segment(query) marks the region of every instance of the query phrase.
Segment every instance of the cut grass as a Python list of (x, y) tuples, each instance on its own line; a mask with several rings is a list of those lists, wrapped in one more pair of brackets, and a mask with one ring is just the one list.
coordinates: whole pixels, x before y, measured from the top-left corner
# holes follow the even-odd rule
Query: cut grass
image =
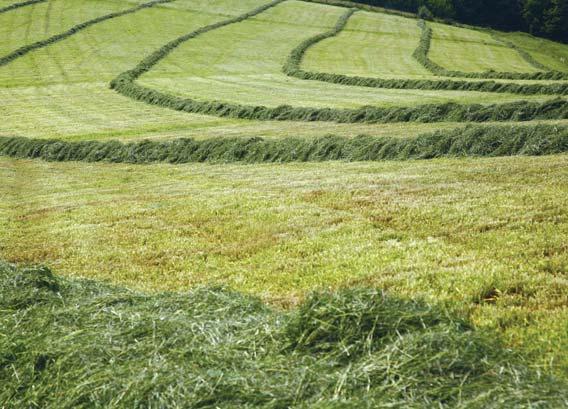
[(378, 13), (364, 12), (356, 12), (349, 20), (344, 30), (338, 35), (320, 42), (309, 49), (304, 58), (302, 68), (307, 71), (332, 73), (363, 77), (404, 78), (431, 78), (432, 74), (413, 59), (412, 55), (420, 40), (421, 32), (414, 19)]
[(176, 0), (152, 0), (152, 1), (140, 4), (136, 6), (100, 16), (80, 23), (63, 32), (58, 33), (48, 38), (32, 43), (28, 44), (17, 49), (13, 52), (1, 57), (0, 58), (0, 66), (5, 66), (15, 60), (23, 57), (30, 53), (47, 48), (54, 44), (64, 41), (73, 36), (77, 33), (104, 22), (110, 20), (122, 17), (126, 15), (133, 14), (145, 9), (153, 7), (157, 5), (171, 2)]
[(0, 324), (8, 330), (0, 340), (0, 403), (14, 408), (27, 407), (36, 402), (47, 408), (106, 407), (221, 407), (225, 408), (358, 407), (514, 407), (553, 408), (568, 403), (567, 384), (528, 367), (525, 358), (506, 349), (490, 334), (473, 330), (465, 318), (424, 302), (401, 300), (374, 290), (359, 289), (315, 294), (296, 310), (286, 313), (269, 309), (256, 299), (218, 288), (201, 288), (186, 294), (145, 295), (81, 280), (64, 280), (53, 276), (47, 268), (18, 269), (0, 264)]
[(4, 13), (24, 7), (33, 5), (47, 1), (48, 0), (29, 0), (17, 2), (14, 2), (14, 0), (2, 0), (4, 1), (0, 1), (0, 14)]
[(0, 14), (0, 58), (26, 45), (40, 41), (67, 30), (79, 23), (127, 8), (129, 5), (123, 2), (114, 0), (82, 0), (78, 1), (51, 1), (39, 3), (8, 13)]
[(434, 62), (451, 71), (457, 71), (473, 73), (490, 71), (503, 72), (520, 72), (529, 73), (539, 71), (523, 59), (516, 51), (497, 41), (488, 34), (481, 31), (461, 28), (435, 23), (428, 23), (433, 29), (432, 43), (429, 55)]
[[(200, 284), (225, 284), (282, 306), (295, 305), (314, 289), (333, 289), (360, 285), (384, 288), (400, 295), (461, 306), (477, 326), (500, 331), (507, 344), (525, 351), (532, 366), (568, 377), (567, 255), (567, 156), (524, 158), (392, 163), (192, 166), (55, 164), (0, 158), (0, 258), (27, 263), (49, 263), (62, 273), (110, 281), (150, 292), (189, 290)], [(24, 384), (23, 400), (73, 406), (88, 394), (99, 403), (131, 404), (141, 391), (127, 386), (148, 386), (143, 366), (153, 368), (169, 386), (197, 371), (219, 392), (198, 402), (226, 404), (225, 396), (253, 396), (249, 386), (256, 381), (287, 403), (294, 391), (309, 400), (315, 397), (309, 387), (359, 396), (352, 406), (363, 405), (364, 383), (341, 384), (351, 369), (339, 366), (330, 374), (328, 366), (293, 366), (287, 354), (279, 361), (282, 377), (258, 370), (257, 361), (243, 360), (242, 333), (231, 333), (223, 350), (209, 338), (207, 353), (192, 360), (176, 355), (168, 340), (187, 345), (192, 339), (176, 338), (178, 328), (211, 325), (192, 314), (166, 316), (170, 330), (160, 334), (169, 352), (149, 360), (147, 353), (156, 350), (146, 324), (179, 309), (178, 299), (196, 307), (180, 307), (191, 312), (220, 298), (250, 305), (242, 296), (206, 290), (212, 298), (200, 298), (200, 291), (187, 295), (169, 295), (177, 304), (158, 309), (165, 295), (141, 295), (97, 285), (64, 280), (60, 288), (77, 288), (93, 298), (64, 292), (69, 310), (62, 311), (48, 292), (46, 311), (40, 303), (20, 345), (0, 336), (0, 370), (14, 383), (12, 358), (23, 358), (22, 383), (0, 391), (2, 398)], [(313, 138), (328, 133), (352, 137), (360, 133), (404, 138), (457, 125), (401, 124), (381, 125), (247, 121), (178, 112), (135, 102), (108, 89), (108, 82), (171, 40), (206, 25), (233, 18), (267, 3), (261, 0), (178, 1), (97, 24), (51, 46), (37, 50), (0, 68), (0, 134), (72, 139), (208, 137), (221, 135)], [(452, 100), (487, 102), (518, 100), (519, 96), (470, 93), (382, 91), (288, 79), (280, 71), (290, 51), (302, 41), (333, 26), (344, 9), (291, 0), (255, 18), (214, 31), (187, 42), (142, 79), (159, 82), (208, 101), (226, 95), (235, 100), (312, 106), (409, 105)], [(141, 2), (81, 2), (36, 4), (0, 16), (0, 39), (9, 51), (89, 19), (106, 10), (133, 7)], [(410, 339), (411, 351), (399, 339), (393, 348), (428, 357), (436, 340), (460, 358), (474, 334), (451, 331)], [(519, 102), (510, 115), (474, 109), (481, 120), (520, 119), (566, 117), (566, 102), (556, 101), (543, 108)], [(525, 376), (511, 389), (500, 389), (499, 399), (518, 399), (522, 396), (556, 398), (560, 395)], [(148, 312), (143, 326), (129, 326), (105, 333), (111, 312), (124, 312), (132, 324), (141, 310), (118, 310), (122, 295)], [(404, 396), (403, 407), (416, 398), (431, 407), (429, 388), (397, 383), (417, 394)], [(302, 360), (330, 345), (323, 337), (315, 346), (299, 335), (294, 345), (307, 351)], [(127, 342), (115, 351), (104, 342), (126, 333), (146, 343), (133, 353), (136, 342)], [(246, 331), (273, 331), (266, 321), (256, 321), (256, 310), (236, 309), (239, 319), (249, 310), (252, 322)], [(237, 364), (229, 380), (209, 371), (220, 362)], [(82, 357), (93, 359), (100, 388), (93, 388)], [(80, 308), (77, 324), (92, 333), (75, 332), (73, 325), (56, 327)], [(65, 382), (86, 379), (73, 393), (62, 393)], [(426, 121), (439, 114), (440, 106), (416, 115)], [(371, 406), (387, 399), (382, 389), (367, 400)], [(252, 337), (245, 352), (253, 354), (262, 340)], [(287, 318), (259, 306), (269, 321)], [(23, 294), (10, 289), (1, 296), (0, 303)], [(33, 287), (16, 287), (31, 292), (35, 303), (43, 298)], [(447, 399), (447, 377), (435, 380)], [(345, 298), (321, 297), (334, 306), (342, 305)], [(316, 311), (317, 302), (304, 304), (303, 314)], [(466, 367), (481, 360), (477, 353), (464, 360)], [(189, 362), (191, 370), (175, 372), (179, 362)], [(104, 386), (111, 375), (124, 383)], [(495, 388), (509, 388), (508, 374)], [(108, 364), (127, 358), (130, 363), (119, 367)], [(402, 110), (395, 119), (412, 117), (412, 112)], [(222, 306), (211, 313), (216, 319), (225, 311)], [(483, 369), (498, 369), (501, 358)], [(362, 310), (373, 311), (374, 305), (362, 302)], [(357, 361), (355, 365), (376, 364), (383, 361)], [(207, 357), (212, 366), (195, 367)], [(416, 380), (425, 373), (404, 372)], [(62, 389), (46, 388), (57, 379)], [(227, 326), (240, 324), (229, 314)], [(7, 333), (19, 338), (21, 327)], [(159, 357), (167, 357), (169, 364), (161, 367)], [(378, 365), (381, 375), (393, 368)], [(480, 351), (494, 351), (482, 341)], [(84, 340), (87, 349), (76, 348)]]
[(528, 72), (500, 72), (492, 70), (488, 70), (481, 72), (469, 72), (449, 70), (438, 64), (429, 57), (433, 35), (433, 29), (424, 21), (422, 20), (417, 23), (422, 30), (422, 36), (419, 45), (413, 54), (414, 58), (435, 75), (450, 77), (455, 77), (475, 79), (526, 80), (566, 80), (568, 77), (567, 73), (556, 71), (549, 71), (547, 67), (540, 63), (527, 52), (523, 49), (510, 42), (502, 40), (497, 33), (491, 32), (491, 38), (501, 44), (505, 47), (516, 52), (522, 60), (539, 71), (527, 73)]
[[(104, 22), (76, 34), (62, 42), (23, 57), (0, 69), (1, 99), (0, 110), (3, 120), (0, 126), (0, 134), (71, 139), (115, 138), (119, 139), (192, 137), (203, 138), (225, 134), (236, 136), (259, 135), (265, 137), (296, 136), (322, 136), (328, 133), (349, 136), (360, 134), (379, 135), (396, 133), (402, 136), (411, 135), (435, 129), (447, 129), (455, 124), (421, 125), (408, 125), (407, 131), (403, 125), (378, 126), (368, 125), (344, 125), (283, 122), (279, 123), (216, 118), (175, 112), (131, 101), (110, 91), (102, 80), (108, 81), (120, 72), (136, 64), (145, 55), (172, 38), (205, 24), (242, 13), (265, 2), (257, 0), (237, 3), (217, 0), (213, 2), (195, 1), (190, 4), (175, 2)], [(50, 22), (51, 14), (36, 13), (31, 21), (38, 26), (29, 27), (34, 34), (42, 30), (43, 25), (57, 31), (63, 26)], [(35, 5), (10, 14), (15, 19), (41, 5)], [(22, 45), (22, 37), (10, 39), (14, 47)], [(269, 83), (265, 91), (271, 94), (279, 89)], [(421, 101), (422, 92), (412, 92), (413, 100)], [(240, 66), (244, 66), (255, 56), (251, 53)], [(280, 62), (274, 64), (267, 62), (275, 70), (280, 68)], [(202, 58), (203, 66), (207, 64), (208, 56), (203, 54)], [(313, 99), (306, 97), (305, 103), (313, 104)], [(251, 43), (251, 48), (259, 47), (257, 43)]]
[(145, 165), (60, 164), (21, 160), (1, 159), (0, 257), (12, 262), (47, 263), (63, 274), (107, 280), (147, 291), (184, 291), (197, 285), (222, 283), (286, 306), (314, 289), (332, 289), (359, 284), (387, 289), (401, 296), (420, 296), (432, 300), (457, 302), (472, 312), (476, 324), (501, 331), (509, 343), (529, 352), (535, 363), (549, 366), (568, 377), (566, 324), (568, 320), (568, 292), (566, 288), (568, 218), (565, 199), (568, 194), (568, 156), (554, 156), (538, 158), (444, 160), (372, 164), (368, 163), (344, 163), (242, 166), (228, 165)]
[(83, 82), (95, 82), (102, 88), (108, 88), (108, 82), (120, 73), (132, 67), (144, 56), (171, 39), (191, 30), (226, 18), (226, 14), (217, 14), (205, 11), (198, 4), (193, 4), (194, 10), (173, 9), (175, 2), (167, 4), (158, 4), (151, 8), (139, 10), (135, 13), (124, 15), (117, 18), (100, 22), (83, 31), (79, 31), (62, 41), (34, 51), (34, 53), (23, 57), (0, 69), (0, 85), (6, 87), (35, 86), (48, 85), (65, 83), (71, 85)]
[(326, 161), (332, 160), (361, 161), (426, 159), (444, 157), (485, 156), (548, 155), (568, 152), (568, 128), (555, 126), (519, 127), (485, 126), (469, 127), (406, 138), (361, 136), (350, 138), (331, 136), (320, 138), (285, 138), (266, 140), (258, 137), (248, 138), (216, 138), (197, 140), (185, 138), (164, 142), (145, 141), (137, 143), (123, 144), (117, 141), (99, 142), (95, 141), (69, 142), (58, 140), (19, 138), (0, 138), (0, 155), (18, 158), (37, 158), (49, 161), (69, 161), (131, 163), (160, 163), (222, 162), (271, 163)]
[(525, 33), (499, 33), (498, 35), (508, 41), (525, 50), (534, 58), (538, 61), (554, 70), (564, 72), (568, 72), (568, 45), (555, 42), (540, 38), (535, 37)]
[(182, 44), (140, 77), (137, 81), (142, 86), (178, 97), (191, 98), (201, 103), (220, 101), (236, 104), (272, 107), (288, 104), (295, 107), (338, 108), (355, 108), (367, 105), (386, 107), (395, 106), (414, 106), (429, 103), (458, 102), (479, 103), (504, 102), (520, 99), (512, 94), (496, 95), (482, 92), (375, 89), (363, 87), (351, 87), (289, 78), (282, 73), (282, 67), (291, 51), (302, 41), (314, 35), (327, 31), (333, 27), (345, 9), (295, 1), (287, 1), (255, 17), (202, 34)]
[[(300, 79), (321, 81), (335, 84), (392, 89), (452, 90), (510, 93), (529, 95), (541, 94), (558, 95), (568, 95), (568, 84), (537, 84), (499, 83), (492, 81), (457, 81), (446, 79), (430, 79), (384, 78), (353, 76), (328, 72), (308, 71), (302, 68), (302, 63), (310, 50), (329, 39), (335, 39), (343, 33), (354, 13), (355, 9), (349, 9), (339, 18), (334, 28), (326, 33), (319, 34), (304, 41), (292, 51), (282, 69), (285, 74)], [(429, 48), (431, 30), (420, 41), (420, 45), (413, 53), (413, 59), (415, 63), (422, 62), (424, 66), (435, 71), (444, 69), (435, 66), (429, 59), (427, 55)], [(536, 61), (525, 52), (517, 49), (525, 59), (530, 60), (533, 65), (537, 65)], [(352, 61), (344, 56), (341, 61)], [(353, 48), (340, 46), (339, 50)], [(337, 69), (342, 72), (340, 62)], [(508, 43), (510, 47), (516, 48), (512, 43)], [(541, 65), (540, 69), (547, 69)]]
[(0, 100), (0, 113), (3, 119), (0, 125), (0, 134), (69, 139), (101, 139), (116, 138), (122, 139), (191, 137), (202, 138), (222, 135), (239, 136), (259, 135), (265, 137), (296, 136), (321, 136), (331, 133), (339, 135), (352, 136), (363, 133), (371, 135), (397, 134), (403, 136), (411, 135), (435, 129), (445, 129), (456, 124), (375, 126), (369, 125), (339, 125), (328, 123), (261, 122), (257, 121), (232, 120), (175, 112), (135, 102), (114, 93), (100, 80), (109, 81), (120, 72), (132, 66), (144, 55), (177, 35), (225, 17), (204, 12), (209, 10), (235, 14), (262, 2), (192, 2), (191, 7), (184, 3), (170, 3), (104, 22), (78, 33), (64, 41), (21, 58), (0, 69)]
[[(240, 136), (260, 135), (269, 137), (290, 136), (321, 136), (330, 133), (352, 136), (362, 133), (377, 135), (395, 132), (401, 135), (415, 134), (432, 129), (445, 128), (453, 124), (441, 124), (436, 126), (420, 125), (378, 127), (366, 125), (346, 125), (299, 123), (281, 123), (222, 119), (200, 115), (183, 114), (131, 101), (109, 90), (106, 82), (138, 62), (142, 55), (147, 54), (167, 41), (192, 29), (243, 11), (264, 2), (256, 0), (244, 2), (214, 2), (170, 3), (104, 22), (78, 33), (64, 41), (19, 59), (0, 69), (0, 100), (0, 114), (3, 120), (0, 126), (0, 134), (70, 139), (117, 138), (121, 139), (193, 137), (201, 138), (221, 135)], [(216, 15), (211, 12), (222, 12), (226, 14)]]

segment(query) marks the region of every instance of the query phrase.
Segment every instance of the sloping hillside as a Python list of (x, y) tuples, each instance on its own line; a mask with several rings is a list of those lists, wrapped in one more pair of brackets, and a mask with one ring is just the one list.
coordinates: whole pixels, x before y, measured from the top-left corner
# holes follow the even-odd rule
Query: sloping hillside
[[(0, 324), (10, 336), (0, 336), (1, 407), (57, 406), (61, 394), (65, 395), (64, 407), (168, 405), (258, 407), (371, 407), (382, 404), (397, 407), (558, 407), (566, 402), (564, 383), (568, 378), (568, 156), (568, 46), (530, 36), (420, 20), (409, 14), (365, 9), (346, 2), (283, 0), (0, 0), (0, 259), (14, 265), (0, 264)], [(356, 326), (380, 325), (380, 320), (364, 314), (389, 304), (396, 323), (377, 344), (374, 329), (360, 334)], [(168, 381), (154, 382), (137, 363), (145, 361)], [(196, 328), (205, 328), (194, 349), (184, 349)], [(125, 376), (110, 385), (112, 361)], [(414, 324), (404, 337), (398, 325), (408, 318)], [(198, 317), (191, 304), (211, 306)], [(22, 266), (49, 265), (61, 278), (46, 270)], [(332, 328), (346, 332), (346, 338), (334, 338)], [(204, 341), (226, 345), (220, 353)], [(216, 320), (228, 310), (235, 312), (225, 321)], [(106, 358), (100, 356), (102, 343), (110, 349)], [(168, 390), (175, 373), (180, 383)], [(425, 311), (435, 318), (422, 322)], [(329, 377), (316, 378), (330, 367)]]

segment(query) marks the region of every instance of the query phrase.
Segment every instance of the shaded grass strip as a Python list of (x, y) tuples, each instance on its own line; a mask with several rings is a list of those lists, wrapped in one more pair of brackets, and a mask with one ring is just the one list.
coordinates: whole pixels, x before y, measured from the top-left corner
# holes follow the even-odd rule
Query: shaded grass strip
[(436, 75), (450, 77), (472, 78), (483, 79), (498, 79), (521, 80), (568, 80), (568, 73), (553, 71), (547, 71), (532, 73), (494, 72), (496, 71), (478, 72), (473, 72), (475, 73), (448, 70), (431, 60), (428, 55), (430, 50), (433, 33), (432, 27), (431, 29), (424, 20), (419, 20), (418, 24), (422, 32), (419, 44), (412, 56), (429, 71)]
[(0, 155), (18, 158), (29, 158), (50, 161), (76, 161), (142, 164), (147, 163), (164, 163), (179, 164), (197, 162), (212, 162), (275, 163), (341, 160), (346, 161), (363, 161), (429, 159), (443, 157), (486, 157), (520, 155), (548, 155), (568, 152), (568, 128), (549, 125), (531, 126), (470, 126), (447, 131), (439, 131), (409, 138), (359, 136), (354, 138), (331, 136), (310, 139), (298, 138), (264, 139), (259, 137), (247, 138), (214, 138), (203, 140), (184, 138), (168, 141), (146, 141), (127, 143), (112, 141), (84, 141), (76, 142), (18, 137), (0, 137)]
[(159, 4), (169, 3), (177, 0), (154, 0), (122, 11), (112, 13), (89, 20), (76, 25), (64, 32), (60, 33), (48, 38), (19, 48), (11, 53), (4, 56), (0, 57), (0, 67), (6, 65), (15, 60), (22, 57), (31, 52), (51, 45), (64, 40), (79, 32), (99, 23), (126, 15), (134, 13), (143, 9), (152, 7)]
[(47, 267), (20, 268), (0, 262), (0, 325), (4, 330), (0, 339), (0, 403), (13, 408), (26, 408), (36, 406), (64, 408), (89, 407), (177, 407), (270, 408), (307, 407), (313, 408), (440, 407), (504, 407), (559, 408), (568, 404), (567, 385), (562, 381), (532, 369), (525, 357), (506, 348), (495, 334), (476, 330), (465, 316), (450, 306), (432, 305), (423, 301), (397, 298), (375, 289), (359, 288), (330, 292), (317, 292), (291, 311), (279, 311), (269, 308), (256, 298), (217, 287), (202, 287), (186, 293), (143, 294), (91, 281), (56, 277)]
[(0, 14), (13, 10), (27, 6), (45, 2), (48, 0), (27, 0), (29, 1), (25, 1), (16, 3), (0, 8)]
[(303, 59), (309, 48), (326, 39), (337, 36), (346, 26), (351, 16), (355, 13), (356, 9), (349, 9), (341, 16), (333, 29), (325, 33), (319, 34), (304, 41), (291, 52), (283, 68), (283, 72), (289, 76), (305, 80), (313, 80), (343, 85), (390, 89), (450, 90), (461, 91), (470, 91), (519, 94), (526, 95), (568, 95), (568, 83), (560, 84), (530, 84), (498, 83), (494, 81), (457, 81), (448, 79), (442, 80), (387, 79), (353, 76), (330, 73), (311, 72), (302, 70), (301, 65)]

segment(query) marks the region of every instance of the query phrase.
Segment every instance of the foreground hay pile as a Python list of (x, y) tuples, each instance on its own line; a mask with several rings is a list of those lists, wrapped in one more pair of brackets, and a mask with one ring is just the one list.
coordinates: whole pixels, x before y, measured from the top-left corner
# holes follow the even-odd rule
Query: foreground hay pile
[(46, 268), (20, 268), (0, 263), (0, 384), (0, 406), (13, 407), (302, 407), (564, 407), (568, 402), (567, 386), (526, 367), (521, 357), (505, 349), (489, 335), (476, 331), (464, 320), (442, 309), (421, 302), (398, 300), (371, 289), (355, 289), (332, 293), (315, 294), (292, 312), (276, 312), (256, 299), (218, 288), (201, 288), (186, 294), (144, 295), (92, 282), (57, 278)]

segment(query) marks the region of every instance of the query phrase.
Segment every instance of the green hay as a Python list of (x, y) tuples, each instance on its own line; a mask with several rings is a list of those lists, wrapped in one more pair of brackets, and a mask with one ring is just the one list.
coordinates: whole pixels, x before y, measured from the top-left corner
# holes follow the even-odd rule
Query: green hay
[(112, 19), (137, 12), (144, 9), (152, 7), (159, 4), (169, 3), (176, 0), (154, 0), (125, 10), (104, 15), (76, 25), (66, 31), (40, 41), (26, 45), (0, 58), (0, 67), (4, 66), (15, 60), (24, 56), (29, 53), (39, 49), (44, 48), (68, 38), (79, 32), (84, 30), (96, 24)]
[(292, 138), (273, 139), (253, 138), (217, 138), (198, 140), (184, 138), (170, 141), (144, 141), (125, 144), (117, 141), (100, 142), (96, 141), (69, 142), (56, 140), (15, 137), (0, 138), (0, 154), (18, 158), (38, 158), (48, 161), (74, 161), (128, 163), (142, 163), (163, 162), (177, 164), (195, 162), (237, 162), (256, 163), (326, 161), (331, 160), (360, 161), (427, 159), (442, 157), (459, 157), (468, 156), (483, 157), (525, 155), (548, 155), (568, 152), (568, 128), (549, 125), (531, 126), (472, 126), (446, 131), (441, 131), (408, 138), (396, 138), (361, 136), (354, 138), (331, 136), (310, 139)]
[(193, 407), (254, 408), (318, 407), (491, 408), (511, 407), (556, 408), (568, 404), (567, 388), (561, 381), (529, 369), (523, 357), (504, 348), (495, 336), (473, 329), (466, 319), (441, 307), (414, 300), (401, 300), (372, 289), (352, 289), (331, 293), (315, 293), (296, 309), (286, 312), (271, 310), (255, 298), (219, 288), (199, 288), (188, 293), (146, 295), (93, 282), (58, 278), (45, 268), (20, 268), (0, 263), (0, 325), (6, 330), (0, 338), (0, 404), (13, 408)]
[(29, 0), (25, 1), (16, 3), (0, 8), (0, 14), (20, 8), (27, 6), (32, 5), (39, 3), (45, 2), (48, 0)]
[[(457, 81), (448, 79), (440, 80), (387, 79), (353, 76), (338, 74), (305, 71), (301, 69), (301, 63), (306, 53), (311, 47), (324, 40), (338, 35), (346, 26), (351, 16), (355, 13), (357, 9), (349, 9), (339, 18), (335, 27), (331, 30), (308, 39), (300, 44), (297, 48), (292, 51), (283, 67), (283, 72), (289, 76), (305, 80), (313, 80), (343, 85), (390, 89), (452, 90), (518, 94), (525, 95), (568, 95), (568, 84), (563, 83), (551, 84), (526, 84), (506, 83), (491, 81)], [(509, 42), (510, 47), (514, 48), (526, 58), (537, 64), (536, 60), (516, 46)], [(423, 46), (421, 46), (414, 56), (424, 65)]]

